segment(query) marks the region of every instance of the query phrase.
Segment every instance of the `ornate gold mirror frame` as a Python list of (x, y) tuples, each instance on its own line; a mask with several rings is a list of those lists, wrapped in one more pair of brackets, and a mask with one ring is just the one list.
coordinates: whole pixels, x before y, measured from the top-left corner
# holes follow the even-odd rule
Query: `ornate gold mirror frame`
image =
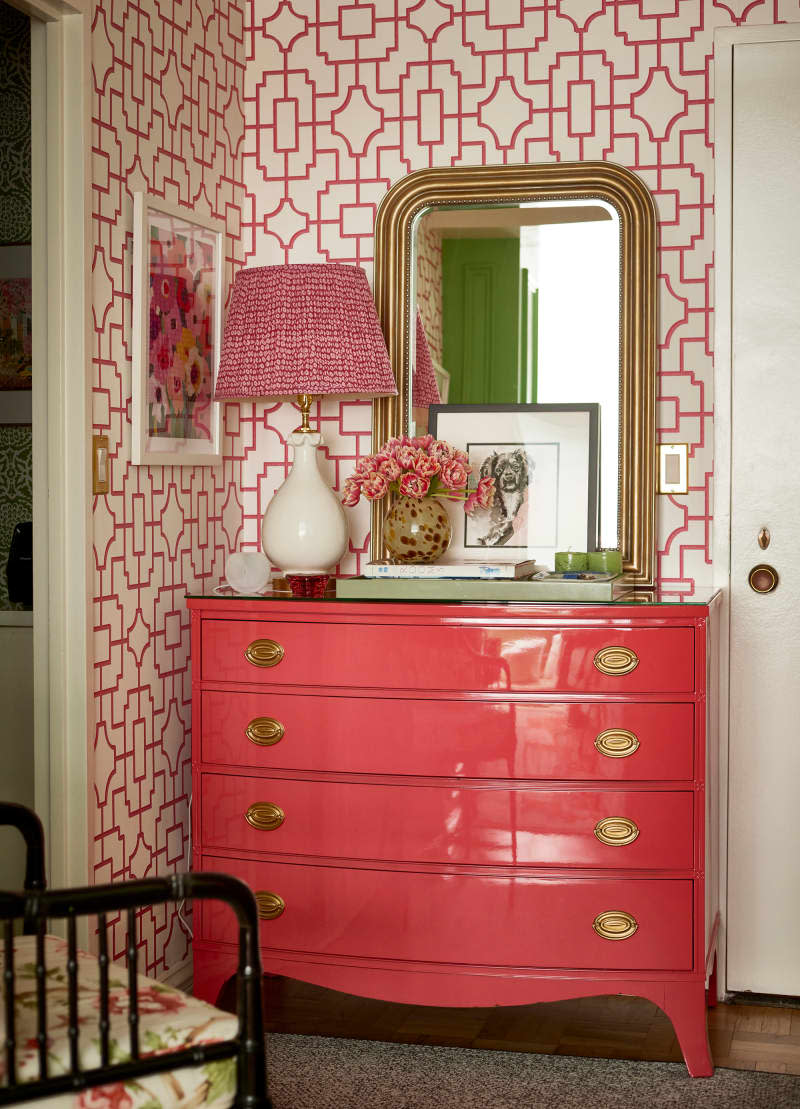
[[(655, 382), (657, 341), (656, 318), (656, 220), (653, 199), (643, 182), (629, 170), (608, 162), (587, 162), (446, 168), (417, 171), (400, 180), (386, 195), (377, 214), (375, 242), (375, 298), (398, 386), (398, 397), (380, 397), (374, 402), (373, 447), (375, 451), (388, 438), (408, 431), (412, 322), (411, 306), (413, 238), (417, 218), (427, 209), (441, 207), (497, 206), (543, 200), (602, 200), (613, 206), (619, 215), (621, 247), (620, 294), (620, 437), (619, 532), (625, 576), (638, 585), (652, 585), (655, 571)], [(384, 557), (382, 507), (378, 501), (372, 507), (371, 558)]]

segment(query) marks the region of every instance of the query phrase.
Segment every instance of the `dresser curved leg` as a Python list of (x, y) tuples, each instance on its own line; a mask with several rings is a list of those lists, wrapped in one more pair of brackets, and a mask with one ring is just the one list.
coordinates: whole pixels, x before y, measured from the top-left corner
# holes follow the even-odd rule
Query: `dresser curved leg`
[(713, 1075), (714, 1067), (710, 1052), (707, 1027), (705, 982), (682, 982), (670, 983), (665, 986), (663, 1008), (673, 1025), (680, 1045), (689, 1074), (693, 1077), (707, 1077)]

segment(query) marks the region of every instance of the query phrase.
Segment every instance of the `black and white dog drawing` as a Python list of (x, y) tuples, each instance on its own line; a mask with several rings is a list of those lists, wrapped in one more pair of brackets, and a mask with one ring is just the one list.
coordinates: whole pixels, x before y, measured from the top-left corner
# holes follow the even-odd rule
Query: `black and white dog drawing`
[(499, 546), (507, 544), (514, 534), (514, 524), (517, 516), (525, 503), (535, 464), (531, 457), (521, 448), (506, 452), (495, 452), (487, 456), (480, 468), (480, 477), (493, 476), (495, 483), (494, 503), (488, 511), (488, 527), (486, 533), (478, 538), (478, 543), (485, 546)]

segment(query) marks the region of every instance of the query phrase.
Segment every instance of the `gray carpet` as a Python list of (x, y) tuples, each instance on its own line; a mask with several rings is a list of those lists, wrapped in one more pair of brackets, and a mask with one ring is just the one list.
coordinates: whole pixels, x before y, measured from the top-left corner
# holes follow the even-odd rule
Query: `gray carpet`
[(270, 1090), (275, 1109), (477, 1109), (657, 1109), (664, 1106), (684, 1109), (797, 1109), (800, 1105), (800, 1077), (719, 1068), (711, 1079), (690, 1079), (683, 1064), (581, 1058), (281, 1034), (267, 1035)]

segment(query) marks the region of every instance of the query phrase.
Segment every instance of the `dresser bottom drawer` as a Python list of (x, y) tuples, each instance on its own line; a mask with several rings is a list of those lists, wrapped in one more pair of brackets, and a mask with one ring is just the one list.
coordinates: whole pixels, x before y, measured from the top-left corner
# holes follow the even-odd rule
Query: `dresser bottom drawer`
[[(469, 965), (614, 970), (688, 970), (692, 968), (692, 882), (687, 880), (616, 879), (567, 879), (406, 872), (249, 861), (204, 856), (203, 870), (228, 872), (245, 880), (257, 894), (267, 891), (282, 897), (285, 907), (278, 917), (261, 922), (261, 943), (267, 947), (321, 954)], [(238, 935), (233, 914), (223, 906), (199, 903), (199, 938), (233, 943)]]

